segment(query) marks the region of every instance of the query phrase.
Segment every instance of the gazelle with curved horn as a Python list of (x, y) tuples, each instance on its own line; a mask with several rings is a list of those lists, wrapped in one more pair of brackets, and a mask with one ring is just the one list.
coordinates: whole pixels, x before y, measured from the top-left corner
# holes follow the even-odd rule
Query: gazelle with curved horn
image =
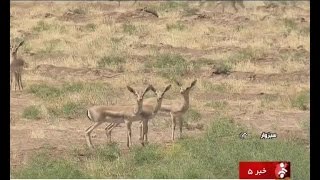
[[(143, 103), (142, 112), (141, 110), (141, 115), (140, 115), (142, 120), (141, 120), (139, 129), (140, 131), (140, 139), (143, 146), (148, 140), (147, 136), (148, 130), (148, 122), (155, 117), (159, 110), (161, 106), (164, 95), (171, 87), (171, 85), (167, 85), (163, 91), (158, 91), (152, 86), (151, 90), (156, 94), (157, 103), (155, 104), (151, 103)], [(107, 136), (109, 137), (109, 141), (112, 141), (110, 140), (111, 136), (111, 133), (112, 129), (118, 125), (117, 123), (111, 123), (105, 128)]]
[[(180, 87), (180, 94), (182, 95), (183, 101), (181, 102), (175, 103), (177, 102), (170, 102), (169, 100), (165, 100), (162, 105), (160, 109), (160, 111), (170, 113), (172, 122), (172, 141), (174, 141), (175, 137), (175, 131), (177, 120), (179, 123), (179, 131), (180, 129), (179, 137), (181, 137), (182, 133), (183, 120), (183, 116), (187, 111), (189, 108), (189, 95), (190, 91), (195, 85), (197, 81), (198, 80), (194, 80), (189, 86), (185, 87), (183, 87), (181, 83), (177, 81), (174, 82)], [(147, 98), (149, 99), (145, 99), (144, 103), (147, 104), (155, 100), (151, 98)]]
[(20, 57), (17, 56), (18, 49), (24, 44), (24, 41), (21, 41), (16, 47), (12, 46), (10, 48), (10, 91), (14, 80), (14, 88), (16, 92), (17, 87), (17, 85), (19, 90), (23, 90), (22, 78), (22, 74), (23, 68), (27, 66), (27, 65), (24, 60)]
[(152, 87), (150, 84), (144, 91), (140, 92), (136, 91), (128, 85), (127, 88), (131, 93), (135, 95), (136, 99), (136, 104), (132, 106), (103, 106), (105, 105), (98, 106), (94, 106), (88, 109), (87, 111), (87, 115), (90, 121), (94, 122), (95, 123), (88, 128), (87, 128), (85, 133), (86, 137), (87, 145), (91, 148), (93, 148), (90, 135), (93, 130), (101, 124), (106, 122), (119, 124), (120, 123), (125, 123), (127, 128), (127, 145), (129, 148), (132, 144), (131, 137), (131, 125), (133, 121), (139, 121), (141, 117), (140, 114), (141, 114), (144, 96)]

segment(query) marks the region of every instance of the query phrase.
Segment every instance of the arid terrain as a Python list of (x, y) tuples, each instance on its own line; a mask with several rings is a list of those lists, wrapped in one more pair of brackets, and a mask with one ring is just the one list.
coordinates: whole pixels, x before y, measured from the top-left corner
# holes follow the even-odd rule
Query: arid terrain
[[(30, 65), (25, 70), (22, 78), (25, 88), (21, 91), (10, 91), (10, 153), (11, 170), (18, 170), (26, 166), (33, 155), (45, 151), (52, 156), (66, 156), (76, 148), (81, 157), (87, 151), (84, 132), (91, 124), (86, 115), (86, 109), (92, 105), (134, 104), (134, 96), (126, 90), (126, 85), (141, 89), (152, 83), (156, 89), (162, 90), (168, 83), (173, 85), (164, 97), (168, 99), (181, 99), (178, 86), (174, 84), (173, 79), (177, 79), (187, 85), (197, 78), (197, 83), (190, 93), (190, 108), (184, 119), (183, 137), (200, 137), (207, 132), (208, 127), (217, 119), (226, 118), (231, 124), (248, 128), (249, 135), (254, 134), (258, 136), (262, 132), (276, 132), (278, 141), (292, 139), (301, 144), (304, 152), (309, 153), (310, 85), (310, 17), (309, 2), (299, 2), (294, 6), (266, 6), (261, 2), (245, 1), (246, 8), (237, 12), (231, 7), (226, 7), (223, 13), (220, 8), (215, 8), (215, 2), (136, 2), (121, 2), (120, 7), (116, 1), (104, 2), (11, 2), (10, 31), (12, 42), (26, 41), (17, 53)], [(158, 114), (149, 124), (149, 143), (166, 147), (172, 147), (170, 115)], [(121, 152), (125, 154), (131, 151), (126, 146), (126, 127), (121, 125), (112, 132), (112, 140), (119, 145)], [(104, 146), (107, 141), (103, 124), (92, 133), (92, 141), (97, 146)], [(133, 144), (140, 146), (138, 138), (138, 123), (133, 123)], [(110, 175), (110, 177), (122, 177), (122, 175)], [(99, 178), (104, 175), (91, 175)], [(154, 96), (148, 92), (147, 97)], [(86, 169), (92, 168), (89, 164)]]

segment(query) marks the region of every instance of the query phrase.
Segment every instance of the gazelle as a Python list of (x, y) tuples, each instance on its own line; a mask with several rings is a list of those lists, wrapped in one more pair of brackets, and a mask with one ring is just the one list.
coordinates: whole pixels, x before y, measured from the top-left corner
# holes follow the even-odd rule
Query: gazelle
[(87, 115), (90, 121), (94, 122), (95, 123), (88, 128), (87, 128), (85, 132), (86, 142), (87, 140), (87, 145), (91, 148), (93, 148), (90, 135), (93, 130), (101, 124), (106, 122), (119, 124), (120, 123), (125, 123), (127, 128), (127, 147), (131, 146), (132, 145), (131, 138), (131, 125), (133, 121), (138, 121), (140, 120), (140, 116), (142, 109), (144, 95), (153, 87), (150, 84), (144, 91), (140, 92), (135, 91), (134, 89), (127, 85), (127, 89), (136, 96), (136, 104), (132, 106), (105, 106), (103, 105), (90, 107), (87, 111)]
[(245, 8), (243, 0), (232, 0), (230, 1), (217, 1), (216, 6), (213, 8), (216, 9), (220, 4), (222, 7), (222, 12), (224, 12), (224, 9), (227, 4), (230, 4), (237, 13), (238, 11), (238, 7), (237, 9), (236, 4), (240, 5), (243, 9)]
[[(162, 91), (157, 91), (153, 86), (151, 89), (157, 96), (156, 98), (157, 102), (156, 104), (148, 103), (143, 103), (142, 112), (141, 110), (141, 115), (140, 115), (142, 120), (141, 120), (139, 128), (140, 130), (140, 139), (143, 146), (147, 141), (148, 125), (149, 120), (153, 119), (155, 117), (159, 110), (161, 106), (164, 95), (171, 87), (171, 85), (169, 85), (161, 92)], [(110, 142), (112, 129), (118, 125), (117, 123), (111, 123), (105, 128), (107, 136), (109, 137), (109, 140)]]
[[(189, 108), (189, 95), (190, 91), (195, 84), (196, 84), (197, 80), (194, 80), (189, 86), (185, 87), (184, 88), (180, 82), (176, 81), (175, 82), (180, 88), (180, 94), (181, 94), (183, 98), (183, 102), (177, 103), (172, 103), (174, 102), (168, 103), (166, 99), (160, 108), (160, 111), (165, 112), (169, 112), (171, 116), (172, 124), (172, 141), (174, 141), (175, 137), (175, 131), (177, 120), (179, 121), (179, 128), (180, 132), (179, 137), (181, 137), (182, 133), (183, 120), (183, 116), (187, 111)], [(150, 102), (154, 101), (154, 98), (149, 98), (144, 100), (144, 104), (150, 104)]]
[[(121, 0), (118, 0), (118, 6), (120, 6), (120, 4)], [(134, 0), (133, 6), (135, 3), (136, 5), (137, 0)]]
[(18, 57), (17, 56), (18, 49), (24, 44), (24, 41), (22, 41), (15, 47), (11, 46), (10, 49), (10, 91), (12, 86), (13, 80), (14, 82), (15, 92), (18, 85), (19, 90), (21, 90), (23, 89), (22, 78), (22, 74), (23, 68), (27, 66), (27, 65), (23, 59)]

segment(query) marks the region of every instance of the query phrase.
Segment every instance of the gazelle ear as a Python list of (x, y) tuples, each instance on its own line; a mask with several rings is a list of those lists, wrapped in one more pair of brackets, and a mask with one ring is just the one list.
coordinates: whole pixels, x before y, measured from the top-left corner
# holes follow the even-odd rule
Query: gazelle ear
[(170, 84), (165, 88), (164, 92), (168, 91), (171, 87), (171, 84)]
[(144, 91), (142, 95), (142, 97), (151, 89), (154, 87), (151, 85), (149, 85)]
[(197, 80), (196, 79), (191, 83), (190, 88), (194, 86), (196, 84)]
[(165, 93), (166, 92), (171, 88), (171, 84), (167, 86), (161, 95), (162, 97)]
[(156, 88), (155, 90), (154, 86), (150, 85), (150, 90), (152, 90), (155, 94), (156, 92)]
[(177, 84), (175, 85), (178, 85), (180, 88), (182, 85), (182, 84), (176, 80), (173, 81)]
[(136, 96), (137, 96), (137, 94), (135, 90), (131, 87), (127, 85), (127, 89)]
[(20, 46), (22, 46), (24, 43), (24, 41), (21, 41), (17, 46), (14, 51), (15, 52), (17, 52)]

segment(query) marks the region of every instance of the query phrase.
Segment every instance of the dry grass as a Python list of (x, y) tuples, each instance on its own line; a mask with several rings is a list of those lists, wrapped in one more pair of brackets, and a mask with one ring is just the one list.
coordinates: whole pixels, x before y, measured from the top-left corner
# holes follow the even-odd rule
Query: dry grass
[[(120, 7), (114, 2), (11, 2), (10, 12), (12, 16), (10, 20), (11, 38), (21, 37), (25, 38), (25, 45), (19, 50), (30, 66), (24, 77), (26, 88), (21, 95), (30, 95), (32, 103), (10, 111), (19, 115), (17, 122), (31, 119), (40, 121), (45, 120), (85, 119), (85, 109), (91, 105), (104, 104), (119, 104), (134, 103), (132, 95), (124, 88), (128, 84), (141, 89), (150, 83), (161, 90), (175, 78), (189, 84), (194, 79), (198, 79), (195, 89), (191, 91), (191, 110), (187, 116), (188, 122), (195, 122), (208, 125), (212, 120), (212, 113), (236, 118), (239, 123), (246, 123), (249, 127), (266, 128), (282, 131), (284, 130), (273, 126), (275, 122), (268, 121), (261, 125), (257, 113), (263, 112), (266, 118), (270, 114), (281, 111), (278, 118), (286, 118), (288, 113), (292, 113), (294, 123), (301, 121), (300, 117), (295, 117), (294, 113), (302, 113), (305, 118), (309, 113), (309, 81), (310, 23), (309, 2), (297, 2), (300, 9), (288, 7), (283, 13), (278, 9), (256, 9), (264, 3), (260, 2), (245, 2), (246, 9), (234, 14), (232, 8), (227, 8), (225, 13), (213, 9), (214, 2), (201, 3), (197, 2), (138, 2), (135, 6), (130, 2), (122, 2)], [(114, 78), (106, 78), (101, 75), (83, 73), (73, 74), (66, 70), (38, 72), (37, 66), (47, 64), (66, 68), (104, 70), (120, 74)], [(152, 17), (135, 10), (145, 6), (158, 12), (159, 18)], [(179, 88), (174, 86), (165, 96), (169, 99), (179, 99)], [(258, 80), (251, 80), (247, 77), (238, 76), (234, 72), (258, 74)], [(86, 162), (86, 169), (95, 171), (96, 162)], [(211, 74), (213, 66), (218, 67), (220, 74)], [(301, 125), (292, 131), (306, 133)], [(294, 79), (296, 72), (302, 72), (301, 79)], [(34, 137), (43, 136), (40, 131), (34, 133)], [(167, 126), (157, 124), (162, 128)]]

